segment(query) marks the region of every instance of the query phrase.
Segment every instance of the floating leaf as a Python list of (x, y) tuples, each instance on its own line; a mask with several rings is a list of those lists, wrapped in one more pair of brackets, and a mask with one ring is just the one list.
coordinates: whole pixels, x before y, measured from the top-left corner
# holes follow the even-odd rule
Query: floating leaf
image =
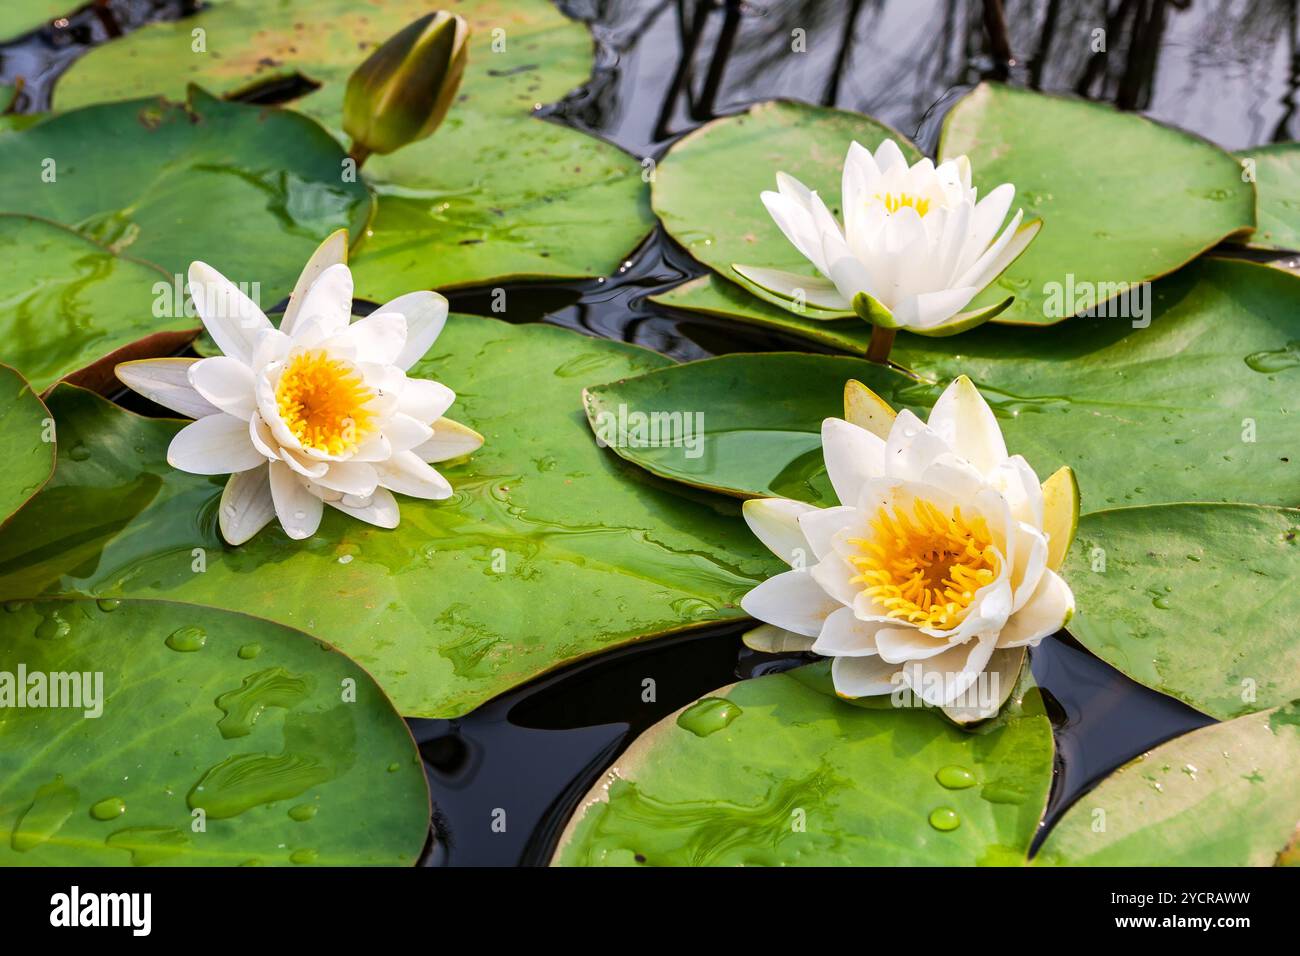
[(1065, 570), (1080, 608), (1067, 627), (1084, 646), (1133, 679), (1222, 720), (1300, 698), (1300, 635), (1289, 624), (1300, 618), (1300, 594), (1294, 585), (1300, 577), (1300, 510), (1233, 504), (1173, 504), (1097, 512), (1083, 518)]
[[(246, 283), (246, 293), (268, 309), (289, 293), (303, 264), (325, 236), (339, 228), (361, 229), (371, 209), (365, 186), (342, 180), (343, 150), (312, 120), (292, 113), (224, 102), (192, 87), (187, 106), (153, 99), (89, 107), (58, 115), (25, 130), (0, 136), (0, 211), (22, 213), (62, 223), (107, 248), (159, 266), (169, 276), (183, 275), (192, 260), (204, 260), (237, 283)], [(39, 270), (22, 278), (31, 286), (44, 279)], [(171, 315), (178, 315), (178, 306), (170, 299)]]
[(542, 325), (515, 326), (489, 319), (456, 315), (415, 374), (433, 375), (458, 391), (454, 414), (486, 436), (486, 445), (469, 460), (443, 470), (458, 493), (447, 502), (401, 500), (401, 527), (386, 532), (329, 510), (317, 537), (295, 543), (273, 525), (239, 548), (224, 547), (215, 526), (222, 481), (173, 471), (164, 458), (178, 422), (139, 418), (80, 390), (60, 386), (50, 399), (63, 447), (84, 445), (84, 461), (61, 456), (56, 477), (0, 538), (0, 597), (52, 592), (112, 597), (161, 597), (246, 611), (299, 628), (338, 645), (373, 673), (404, 714), (452, 717), (557, 665), (607, 648), (712, 621), (740, 618), (738, 598), (780, 566), (746, 529), (733, 502), (699, 500), (670, 485), (665, 486), (595, 445), (581, 414), (582, 383), (646, 372), (667, 362), (649, 351)]
[(32, 388), (15, 369), (0, 364), (0, 459), (5, 463), (0, 475), (0, 526), (48, 480), (54, 469), (55, 451), (53, 421), (47, 408)]
[(892, 358), (916, 371), (922, 381), (859, 359), (784, 354), (736, 355), (661, 369), (648, 376), (589, 389), (588, 414), (624, 405), (632, 411), (704, 409), (704, 454), (689, 459), (677, 448), (617, 447), (619, 454), (671, 479), (746, 495), (778, 494), (824, 504), (830, 492), (819, 457), (821, 419), (842, 413), (839, 392), (845, 380), (856, 377), (897, 407), (909, 407), (924, 417), (948, 381), (965, 372), (975, 381), (997, 415), (1011, 452), (1023, 454), (1044, 478), (1062, 464), (1072, 465), (1079, 480), (1084, 512), (1132, 504), (1209, 500), (1289, 505), (1300, 499), (1300, 433), (1294, 425), (1300, 377), (1300, 279), (1268, 266), (1212, 259), (1199, 262), (1155, 285), (1152, 323), (1141, 329), (1122, 319), (1078, 319), (1050, 332), (989, 326), (962, 335), (959, 348), (900, 334)]
[(422, 764), (406, 725), (366, 672), (326, 645), (281, 625), (229, 612), (162, 601), (54, 600), (7, 603), (0, 652), (0, 729), (7, 743), (0, 751), (0, 865), (290, 865), (411, 865), (421, 853), (428, 832), (429, 800)]
[[(451, 287), (507, 278), (604, 275), (611, 272), (652, 226), (641, 169), (633, 158), (601, 140), (532, 116), (535, 106), (557, 100), (588, 79), (593, 61), (589, 31), (544, 0), (515, 0), (506, 11), (497, 0), (464, 0), (451, 11), (468, 19), (472, 30), (469, 65), (455, 105), (435, 135), (386, 157), (373, 157), (363, 170), (379, 191), (377, 215), (352, 260), (358, 296), (380, 302), (420, 287)], [(320, 87), (295, 101), (292, 106), (338, 131), (346, 78), (373, 47), (431, 9), (424, 0), (390, 0), (380, 9), (346, 0), (318, 0), (308, 12), (258, 0), (221, 0), (180, 21), (151, 23), (121, 39), (88, 51), (59, 82), (54, 99), (59, 108), (159, 92), (177, 95), (190, 80), (225, 96), (302, 75)], [(202, 30), (207, 53), (193, 52), (194, 30)]]
[(654, 725), (638, 739), (584, 799), (562, 838), (553, 862), (563, 865), (1014, 865), (1023, 862), (1045, 804), (1052, 773), (1053, 748), (1050, 724), (1030, 691), (1023, 710), (1014, 705), (997, 720), (973, 732), (957, 729), (934, 711), (877, 705), (855, 706), (833, 696), (825, 664), (734, 684)]
[(1300, 790), (1300, 707), (1294, 704), (1202, 728), (1163, 744), (1121, 768), (1075, 803), (1050, 833), (1033, 862), (1040, 865), (1159, 866), (1272, 866), (1297, 827), (1296, 795)]
[[(1017, 301), (994, 321), (1035, 325), (1051, 324), (1072, 316), (1081, 299), (1064, 294), (1071, 288), (1082, 297), (1089, 285), (1098, 300), (1116, 283), (1138, 284), (1173, 271), (1227, 237), (1246, 234), (1255, 226), (1255, 194), (1234, 157), (1200, 138), (1102, 104), (983, 82), (956, 104), (945, 119), (939, 151), (941, 161), (964, 154), (971, 159), (974, 183), (983, 193), (1006, 181), (1016, 185), (1016, 205), (1045, 222), (1041, 234), (1001, 279), (976, 298), (972, 308), (991, 305), (1013, 292)], [(1053, 283), (1059, 285), (1063, 309), (1053, 304)], [(1080, 149), (1081, 143), (1104, 144), (1104, 148)]]
[(833, 349), (864, 355), (870, 340), (872, 326), (858, 318), (835, 320), (818, 320), (806, 318), (757, 298), (738, 285), (724, 280), (714, 273), (708, 273), (659, 294), (650, 296), (648, 300), (667, 307), (723, 318), (740, 319), (750, 324)]
[(8, 3), (0, 8), (0, 40), (8, 40), (47, 24), (59, 16), (76, 10), (85, 0), (21, 0), (21, 2)]
[(817, 272), (783, 235), (759, 199), (762, 191), (775, 189), (777, 171), (787, 172), (824, 196), (833, 213), (838, 214), (842, 164), (850, 144), (854, 139), (873, 150), (886, 138), (894, 138), (911, 162), (920, 159), (920, 153), (900, 134), (870, 118), (851, 112), (779, 100), (756, 105), (744, 113), (713, 120), (678, 140), (658, 166), (652, 189), (652, 205), (668, 232), (694, 256), (733, 283), (732, 264), (750, 264), (813, 276)]
[(1235, 153), (1245, 168), (1253, 172), (1258, 198), (1258, 229), (1249, 239), (1249, 245), (1259, 248), (1279, 250), (1300, 250), (1300, 190), (1295, 186), (1300, 178), (1300, 143), (1288, 142), (1255, 147)]
[(0, 275), (0, 300), (7, 306), (0, 313), (0, 358), (22, 370), (39, 392), (66, 376), (99, 390), (112, 380), (112, 364), (134, 356), (165, 353), (185, 345), (198, 326), (197, 318), (156, 316), (153, 307), (161, 295), (167, 303), (174, 301), (174, 280), (159, 268), (115, 252), (64, 226), (26, 216), (0, 214), (0, 255), (7, 265)]

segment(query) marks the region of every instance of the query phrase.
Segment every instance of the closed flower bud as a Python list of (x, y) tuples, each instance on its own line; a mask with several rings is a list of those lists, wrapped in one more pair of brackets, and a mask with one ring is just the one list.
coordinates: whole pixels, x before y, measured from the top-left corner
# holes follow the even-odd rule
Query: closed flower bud
[(443, 120), (460, 85), (468, 55), (468, 24), (462, 17), (439, 11), (416, 20), (383, 43), (351, 74), (344, 98), (343, 126), (353, 143), (353, 155), (361, 160), (370, 153), (387, 154), (403, 146), (431, 135)]

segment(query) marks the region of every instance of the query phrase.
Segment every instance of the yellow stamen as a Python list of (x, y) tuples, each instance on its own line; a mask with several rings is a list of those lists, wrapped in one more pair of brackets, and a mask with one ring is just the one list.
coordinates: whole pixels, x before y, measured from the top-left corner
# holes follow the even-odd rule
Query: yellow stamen
[(292, 358), (282, 373), (275, 392), (279, 414), (289, 429), (304, 447), (337, 456), (352, 451), (369, 429), (373, 417), (367, 405), (375, 396), (351, 362), (329, 357), (323, 350), (303, 351)]
[(881, 507), (870, 523), (872, 537), (849, 539), (860, 553), (848, 559), (859, 573), (852, 578), (888, 615), (920, 626), (949, 630), (959, 625), (979, 588), (993, 581), (999, 572), (1000, 560), (986, 522), (978, 517), (970, 519), (963, 516), (960, 507), (954, 507), (950, 516), (928, 500), (916, 499), (910, 512), (900, 507)]
[(883, 203), (887, 211), (892, 214), (897, 212), (904, 207), (913, 207), (919, 216), (925, 216), (930, 207), (930, 198), (916, 196), (906, 193), (895, 194), (891, 193), (881, 194), (877, 193), (874, 197)]

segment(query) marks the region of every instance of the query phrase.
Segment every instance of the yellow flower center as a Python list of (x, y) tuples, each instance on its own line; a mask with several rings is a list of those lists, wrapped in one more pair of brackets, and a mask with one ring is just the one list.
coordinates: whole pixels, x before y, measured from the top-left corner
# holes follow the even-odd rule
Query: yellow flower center
[(896, 194), (892, 193), (878, 194), (874, 197), (882, 203), (890, 214), (898, 212), (903, 207), (913, 207), (918, 215), (924, 217), (930, 208), (930, 198), (915, 196), (908, 193), (902, 193)]
[(977, 590), (995, 579), (1001, 563), (985, 521), (981, 518), (967, 519), (956, 506), (950, 516), (928, 500), (916, 499), (910, 512), (898, 507), (881, 507), (871, 522), (873, 537), (849, 539), (861, 552), (848, 560), (860, 572), (852, 578), (890, 616), (921, 626), (947, 630), (959, 625)]
[(371, 425), (372, 416), (367, 406), (375, 394), (365, 384), (361, 375), (350, 362), (330, 357), (322, 350), (303, 351), (292, 358), (282, 373), (275, 392), (279, 414), (288, 428), (304, 447), (333, 455), (340, 455), (354, 450)]

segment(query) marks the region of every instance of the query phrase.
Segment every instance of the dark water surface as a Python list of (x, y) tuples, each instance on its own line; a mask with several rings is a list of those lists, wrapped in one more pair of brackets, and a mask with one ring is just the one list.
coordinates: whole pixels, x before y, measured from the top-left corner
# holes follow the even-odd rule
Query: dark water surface
[[(563, 0), (562, 9), (592, 25), (597, 61), (590, 83), (540, 114), (608, 139), (639, 157), (659, 157), (674, 139), (702, 123), (760, 100), (783, 97), (859, 110), (890, 124), (933, 153), (943, 116), (953, 101), (983, 77), (1106, 101), (1202, 135), (1231, 150), (1295, 137), (1300, 65), (1300, 0), (1005, 0), (1005, 31), (987, 23), (981, 0), (717, 0)], [(435, 803), (435, 833), (423, 861), (431, 865), (544, 864), (576, 801), (640, 731), (720, 685), (799, 664), (803, 657), (756, 655), (739, 642), (744, 625), (729, 625), (600, 655), (501, 696), (461, 720), (409, 720), (423, 755)], [(1031, 652), (1033, 672), (1049, 701), (1059, 754), (1046, 824), (1112, 769), (1162, 741), (1211, 721), (1181, 704), (1135, 684), (1061, 634)], [(512, 321), (547, 321), (603, 337), (636, 342), (684, 361), (728, 352), (810, 347), (725, 322), (672, 313), (645, 298), (704, 271), (658, 230), (614, 274), (601, 280), (511, 286)], [(198, 4), (192, 0), (108, 0), (113, 16), (91, 8), (0, 48), (0, 84), (24, 78), (20, 111), (45, 109), (57, 78), (85, 49), (150, 20), (188, 15)], [(488, 291), (451, 295), (453, 310), (490, 314)], [(654, 678), (659, 699), (642, 700), (644, 679)], [(1081, 142), (1079, 150), (1105, 151), (1105, 143)], [(800, 30), (805, 52), (792, 50)], [(1096, 51), (1101, 30), (1106, 52)]]

